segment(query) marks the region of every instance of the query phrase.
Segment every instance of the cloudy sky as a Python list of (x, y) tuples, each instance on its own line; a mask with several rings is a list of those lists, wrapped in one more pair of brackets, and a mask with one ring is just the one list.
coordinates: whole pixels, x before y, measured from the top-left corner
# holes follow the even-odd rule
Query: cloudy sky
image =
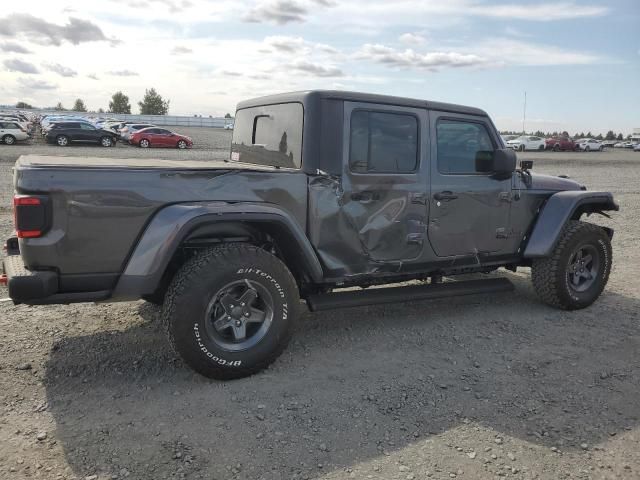
[(129, 96), (135, 111), (145, 88), (154, 87), (171, 102), (169, 113), (218, 115), (233, 111), (238, 100), (276, 92), (317, 88), (358, 90), (467, 104), (487, 109), (501, 129), (521, 129), (524, 91), (528, 92), (527, 129), (603, 131), (610, 128), (627, 133), (640, 125), (640, 2), (636, 0), (587, 1), (413, 0), (104, 0), (97, 2), (62, 0), (31, 0), (27, 2), (7, 2), (0, 15), (0, 104), (12, 104), (19, 100), (40, 106), (51, 106), (60, 101), (68, 107), (80, 96), (90, 109), (107, 108), (111, 94), (119, 89)]

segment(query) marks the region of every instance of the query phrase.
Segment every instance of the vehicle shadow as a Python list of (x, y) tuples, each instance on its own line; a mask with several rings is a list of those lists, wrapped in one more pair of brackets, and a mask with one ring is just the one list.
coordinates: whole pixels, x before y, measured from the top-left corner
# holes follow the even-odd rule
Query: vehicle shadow
[(639, 300), (607, 291), (593, 307), (579, 312), (561, 312), (539, 304), (524, 275), (508, 275), (518, 287), (514, 293), (370, 307), (304, 315), (290, 348), (268, 371), (249, 378), (225, 383), (208, 380), (192, 372), (170, 353), (155, 307), (141, 304), (139, 314), (149, 322), (123, 331), (104, 332), (61, 340), (52, 350), (45, 377), (49, 409), (56, 422), (56, 434), (74, 471), (81, 476), (96, 472), (131, 472), (136, 479), (166, 478), (169, 472), (189, 478), (317, 478), (329, 470), (348, 467), (443, 432), (470, 421), (487, 426), (500, 433), (543, 445), (562, 444), (564, 449), (578, 449), (582, 441), (594, 445), (629, 426), (636, 426), (640, 417), (640, 383), (637, 354), (640, 347)]

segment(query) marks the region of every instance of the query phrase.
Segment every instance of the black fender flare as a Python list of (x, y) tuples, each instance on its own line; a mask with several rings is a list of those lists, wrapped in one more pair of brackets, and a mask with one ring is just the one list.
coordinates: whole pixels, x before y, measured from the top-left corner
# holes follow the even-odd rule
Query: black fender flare
[[(553, 250), (566, 223), (572, 219), (579, 219), (582, 214), (609, 211), (618, 211), (620, 206), (615, 202), (612, 194), (608, 192), (577, 191), (563, 191), (551, 195), (540, 212), (530, 235), (523, 254), (524, 258), (539, 258), (549, 256)], [(607, 228), (607, 233), (611, 236), (614, 232)]]
[(305, 274), (313, 281), (320, 282), (323, 277), (323, 271), (319, 260), (303, 229), (290, 214), (274, 205), (254, 203), (196, 202), (170, 205), (157, 212), (146, 227), (138, 241), (116, 285), (112, 296), (112, 300), (132, 300), (153, 294), (159, 286), (165, 271), (171, 259), (181, 244), (191, 233), (208, 224), (223, 222), (249, 223), (253, 225), (263, 224), (274, 229), (283, 236), (296, 256), (296, 261), (300, 261)]

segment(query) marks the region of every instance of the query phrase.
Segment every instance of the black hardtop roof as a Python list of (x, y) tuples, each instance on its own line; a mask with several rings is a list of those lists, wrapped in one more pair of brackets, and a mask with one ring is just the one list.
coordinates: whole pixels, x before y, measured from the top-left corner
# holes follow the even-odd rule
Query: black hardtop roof
[(488, 116), (486, 112), (478, 108), (453, 104), (394, 96), (365, 93), (334, 90), (310, 90), (294, 92), (284, 93), (254, 98), (240, 102), (237, 107), (238, 110), (253, 107), (279, 103), (298, 102), (305, 104), (313, 98), (320, 99), (329, 99), (368, 103), (373, 103), (418, 108), (424, 108), (434, 110), (482, 116)]

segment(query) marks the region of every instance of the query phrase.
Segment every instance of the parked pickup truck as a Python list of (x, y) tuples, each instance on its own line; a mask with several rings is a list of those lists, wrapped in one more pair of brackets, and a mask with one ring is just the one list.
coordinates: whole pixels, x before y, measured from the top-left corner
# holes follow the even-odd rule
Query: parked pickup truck
[[(610, 192), (591, 192), (571, 179), (533, 174), (530, 161), (516, 168), (516, 153), (505, 147), (488, 115), (477, 108), (387, 96), (331, 91), (312, 91), (263, 97), (238, 104), (229, 160), (208, 162), (24, 156), (15, 163), (15, 212), (17, 237), (9, 239), (3, 266), (10, 296), (15, 303), (39, 304), (146, 299), (163, 305), (163, 319), (171, 342), (185, 362), (203, 375), (220, 379), (243, 377), (265, 368), (279, 356), (289, 341), (302, 301), (312, 310), (511, 290), (509, 279), (494, 276), (462, 281), (451, 280), (459, 274), (531, 267), (533, 284), (542, 301), (561, 309), (581, 309), (595, 301), (607, 283), (612, 261), (611, 229), (582, 221), (583, 216), (619, 209)], [(391, 286), (414, 279), (409, 286)]]
[(556, 137), (549, 138), (545, 140), (545, 150), (563, 151), (567, 150), (569, 151), (573, 151), (578, 149), (578, 144), (574, 140), (567, 136), (554, 136)]

